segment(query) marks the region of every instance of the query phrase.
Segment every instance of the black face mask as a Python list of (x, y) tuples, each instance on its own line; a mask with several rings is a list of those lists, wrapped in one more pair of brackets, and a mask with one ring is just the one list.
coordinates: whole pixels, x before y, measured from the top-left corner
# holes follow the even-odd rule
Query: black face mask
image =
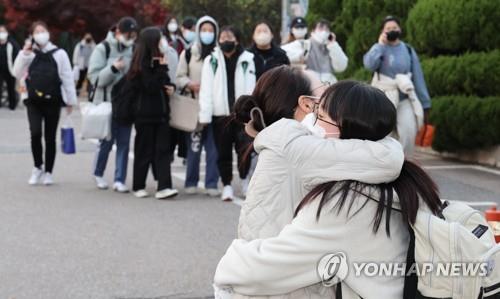
[(397, 40), (400, 36), (401, 32), (400, 31), (392, 30), (394, 31), (390, 31), (386, 33), (387, 39), (387, 40), (392, 42)]
[(93, 40), (91, 38), (87, 38), (85, 39), (87, 43), (89, 43)]
[(235, 48), (236, 47), (236, 43), (232, 41), (227, 41), (220, 44), (220, 47), (223, 52), (228, 53), (232, 52)]

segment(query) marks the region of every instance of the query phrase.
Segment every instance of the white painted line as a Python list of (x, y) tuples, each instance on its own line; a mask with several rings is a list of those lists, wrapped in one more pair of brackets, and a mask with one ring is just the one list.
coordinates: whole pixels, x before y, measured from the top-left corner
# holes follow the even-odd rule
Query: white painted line
[(500, 176), (500, 170), (497, 170), (477, 165), (435, 165), (433, 166), (424, 166), (423, 168), (427, 170), (442, 170), (463, 169), (473, 169), (479, 171), (486, 172)]

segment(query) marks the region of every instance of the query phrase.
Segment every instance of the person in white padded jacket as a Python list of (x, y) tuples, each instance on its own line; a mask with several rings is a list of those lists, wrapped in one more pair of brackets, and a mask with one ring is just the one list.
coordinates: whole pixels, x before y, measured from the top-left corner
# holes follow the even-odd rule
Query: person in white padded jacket
[[(373, 262), (389, 261), (402, 263), (406, 261), (409, 238), (407, 225), (415, 219), (418, 208), (418, 194), (433, 212), (437, 212), (440, 202), (435, 184), (418, 166), (402, 159), (392, 161), (395, 175), (390, 174), (388, 165), (384, 165), (383, 160), (389, 161), (370, 141), (382, 140), (373, 144), (383, 143), (384, 139), (396, 125), (396, 112), (394, 107), (383, 93), (365, 84), (352, 81), (342, 81), (329, 88), (323, 97), (320, 109), (315, 109), (313, 130), (319, 135), (339, 136), (338, 144), (359, 139), (365, 140), (358, 150), (351, 148), (352, 152), (333, 152), (329, 155), (344, 155), (336, 161), (344, 166), (337, 168), (336, 178), (322, 181), (324, 165), (329, 165), (331, 157), (321, 151), (309, 135), (305, 134), (281, 146), (284, 153), (292, 151), (290, 169), (295, 168), (294, 159), (298, 158), (305, 164), (315, 160), (309, 168), (317, 168), (318, 177), (309, 181), (315, 186), (299, 205), (284, 207), (298, 215), (291, 224), (285, 225), (279, 234), (270, 234), (267, 239), (261, 236), (272, 231), (264, 231), (258, 239), (251, 241), (240, 239), (233, 242), (218, 266), (214, 279), (218, 299), (222, 293), (233, 298), (242, 298), (242, 294), (254, 296), (275, 295), (281, 298), (335, 298), (337, 289), (323, 286), (317, 271), (318, 261), (327, 254), (341, 251), (347, 255), (347, 263), (368, 261)], [(402, 298), (404, 277), (355, 277), (352, 266), (342, 285), (342, 298)], [(269, 140), (293, 130), (283, 131), (283, 119), (262, 131), (257, 137)], [(369, 165), (363, 175), (357, 174), (367, 154), (381, 161)], [(272, 194), (274, 201), (290, 201), (291, 194)], [(308, 150), (312, 160), (301, 156), (301, 151)], [(392, 152), (396, 155), (403, 150), (400, 146)], [(276, 215), (261, 215), (277, 219)], [(230, 292), (219, 290), (230, 287)], [(294, 125), (287, 120), (289, 129)], [(275, 176), (268, 173), (268, 180)], [(297, 125), (297, 133), (301, 128)]]
[[(288, 66), (281, 66), (266, 73), (259, 80), (252, 96), (241, 97), (235, 106), (236, 119), (247, 124), (246, 128), (253, 136), (259, 131), (254, 142), (255, 149), (259, 154), (257, 166), (249, 186), (247, 197), (241, 211), (238, 232), (238, 237), (249, 241), (258, 238), (265, 238), (277, 236), (283, 227), (292, 221), (294, 211), (300, 201), (316, 184), (332, 180), (356, 179), (368, 183), (379, 183), (393, 181), (399, 174), (404, 157), (401, 145), (395, 139), (387, 138), (377, 142), (358, 140), (346, 140), (318, 138), (305, 126), (298, 121), (305, 123), (311, 119), (313, 109), (318, 93), (325, 88), (316, 76)], [(308, 288), (307, 293), (322, 294), (331, 291), (318, 285)], [(273, 124), (264, 129), (264, 124)], [(258, 111), (262, 111), (262, 121)]]

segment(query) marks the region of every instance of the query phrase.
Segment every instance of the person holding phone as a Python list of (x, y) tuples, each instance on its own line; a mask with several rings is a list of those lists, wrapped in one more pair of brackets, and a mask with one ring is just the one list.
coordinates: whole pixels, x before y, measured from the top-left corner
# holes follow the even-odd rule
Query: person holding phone
[(313, 71), (318, 74), (322, 82), (327, 82), (331, 84), (335, 83), (337, 80), (333, 73), (338, 73), (342, 72), (347, 68), (348, 62), (348, 58), (336, 40), (335, 34), (330, 31), (329, 22), (325, 20), (320, 20), (314, 25), (314, 29), (311, 34), (311, 38), (306, 42), (304, 53), (306, 69)]
[[(93, 87), (95, 93), (93, 99), (94, 103), (98, 104), (104, 101), (112, 101), (112, 96), (122, 84), (124, 76), (128, 72), (133, 51), (133, 46), (137, 37), (138, 26), (136, 20), (130, 17), (123, 17), (116, 25), (112, 27), (105, 40), (97, 45), (90, 58), (88, 73), (88, 78)], [(113, 146), (116, 142), (116, 165), (113, 188), (117, 192), (125, 193), (129, 191), (126, 185), (126, 180), (130, 139), (132, 127), (131, 123), (120, 123), (113, 119), (112, 121), (111, 138), (100, 141), (95, 161), (94, 176), (98, 189), (108, 189), (108, 184), (103, 177), (109, 156)]]
[[(50, 42), (50, 35), (48, 27), (44, 22), (34, 22), (30, 31), (32, 38), (27, 40), (22, 50), (15, 59), (13, 67), (13, 74), (17, 79), (22, 81), (26, 89), (23, 93), (24, 104), (26, 104), (31, 138), (31, 146), (34, 162), (34, 167), (28, 183), (33, 186), (42, 183), (49, 186), (55, 183), (52, 174), (56, 155), (56, 143), (57, 129), (60, 117), (61, 107), (65, 105), (67, 114), (71, 114), (73, 106), (77, 104), (77, 98), (70, 61), (67, 53)], [(42, 135), (45, 140), (45, 159), (43, 155)]]
[[(409, 45), (400, 39), (402, 31), (399, 19), (393, 16), (387, 16), (382, 22), (380, 34), (378, 40), (364, 56), (363, 60), (365, 68), (375, 73), (371, 84), (385, 91), (397, 108), (397, 127), (394, 134), (403, 145), (406, 154), (413, 154), (415, 143), (415, 139), (419, 128), (423, 123), (427, 124), (428, 120), (428, 116), (431, 106), (431, 101), (418, 56), (414, 49)], [(404, 77), (407, 83), (405, 89), (402, 84), (395, 85), (394, 82), (403, 80)], [(404, 92), (409, 89), (413, 90), (413, 93)]]
[(132, 103), (136, 133), (134, 144), (134, 152), (133, 187), (134, 195), (139, 198), (144, 198), (150, 196), (146, 190), (146, 180), (149, 169), (153, 166), (158, 184), (157, 191), (155, 195), (156, 199), (166, 199), (177, 195), (178, 191), (172, 188), (172, 183), (170, 161), (170, 130), (169, 121), (170, 117), (169, 98), (175, 91), (175, 85), (171, 83), (168, 73), (168, 64), (163, 54), (168, 46), (167, 40), (162, 34), (160, 29), (156, 27), (147, 27), (141, 31), (136, 49), (133, 56), (130, 70), (127, 75), (122, 95), (128, 97), (127, 101)]

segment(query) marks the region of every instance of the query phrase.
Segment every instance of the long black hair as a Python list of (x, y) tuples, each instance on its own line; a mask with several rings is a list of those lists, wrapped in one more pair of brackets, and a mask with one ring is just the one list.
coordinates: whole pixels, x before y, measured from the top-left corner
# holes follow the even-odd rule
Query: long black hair
[(132, 79), (140, 73), (142, 72), (143, 67), (151, 63), (152, 57), (161, 57), (162, 55), (159, 48), (159, 43), (162, 37), (162, 34), (160, 29), (156, 27), (147, 27), (142, 30), (139, 35), (138, 41), (135, 48), (131, 64), (130, 70), (128, 74), (128, 79)]
[[(163, 32), (166, 37), (168, 42), (171, 43), (173, 40), (171, 36), (172, 34), (176, 34), (177, 36), (181, 38), (182, 37), (182, 33), (180, 29), (181, 27), (178, 20), (175, 16), (172, 15), (167, 17), (164, 23), (163, 30)], [(175, 20), (178, 26), (178, 29), (173, 33), (168, 30), (168, 24), (173, 20)]]
[[(323, 207), (333, 199), (339, 196), (338, 202), (334, 205), (338, 215), (343, 207), (348, 204), (347, 213), (350, 213), (355, 200), (359, 200), (360, 196), (365, 198), (365, 202), (361, 206), (353, 215), (360, 211), (370, 200), (377, 201), (378, 205), (373, 224), (373, 233), (377, 232), (385, 215), (385, 226), (386, 232), (390, 237), (390, 218), (393, 206), (395, 192), (399, 200), (403, 221), (410, 224), (415, 224), (420, 198), (434, 214), (439, 213), (441, 206), (437, 186), (425, 171), (414, 163), (406, 160), (403, 164), (402, 170), (398, 178), (393, 182), (374, 185), (351, 180), (338, 182), (334, 181), (321, 184), (317, 186), (301, 201), (295, 212), (295, 217), (301, 209), (322, 194), (315, 218), (319, 219)], [(339, 126), (341, 139), (359, 139), (375, 141), (382, 139), (393, 131), (396, 125), (396, 108), (383, 92), (366, 84), (354, 81), (340, 81), (327, 89), (321, 99), (322, 107)]]

